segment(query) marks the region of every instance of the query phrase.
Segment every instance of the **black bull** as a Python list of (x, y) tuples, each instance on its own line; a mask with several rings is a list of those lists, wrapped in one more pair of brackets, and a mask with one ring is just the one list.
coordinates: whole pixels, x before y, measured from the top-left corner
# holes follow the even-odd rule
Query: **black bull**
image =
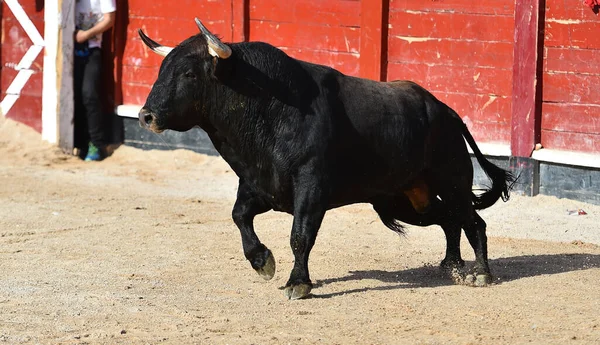
[[(385, 225), (395, 231), (402, 233), (400, 222), (423, 226), (437, 224), (443, 228), (447, 242), (446, 255), (441, 264), (444, 268), (460, 268), (464, 266), (460, 251), (460, 235), (463, 228), (476, 256), (475, 268), (465, 278), (473, 285), (488, 285), (491, 281), (487, 250), (486, 223), (474, 210), (490, 207), (500, 198), (506, 200), (514, 179), (512, 175), (489, 162), (482, 154), (461, 118), (450, 108), (420, 86), (410, 81), (379, 82), (347, 76), (331, 68), (294, 59), (269, 44), (258, 42), (224, 44), (197, 20), (201, 33), (186, 40), (174, 48), (162, 46), (138, 31), (146, 45), (165, 58), (156, 81), (139, 116), (141, 126), (158, 133), (168, 129), (183, 131), (198, 126), (205, 130), (217, 150), (239, 177), (239, 186), (232, 216), (241, 233), (244, 254), (254, 269), (265, 279), (271, 279), (275, 271), (275, 261), (271, 252), (258, 238), (252, 225), (256, 215), (272, 210), (287, 212), (294, 216), (290, 242), (295, 262), (285, 289), (286, 296), (291, 299), (303, 298), (309, 294), (312, 287), (308, 269), (309, 256), (326, 210), (354, 203), (370, 203)], [(492, 186), (479, 196), (472, 192), (473, 169), (465, 140), (472, 149), (478, 162), (492, 181)]]

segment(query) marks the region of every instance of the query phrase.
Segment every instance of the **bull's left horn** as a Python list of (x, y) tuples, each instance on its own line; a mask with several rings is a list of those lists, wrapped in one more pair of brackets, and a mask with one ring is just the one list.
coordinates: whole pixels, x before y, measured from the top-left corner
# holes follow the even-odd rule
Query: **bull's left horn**
[(202, 34), (204, 35), (207, 41), (209, 49), (209, 53), (213, 56), (218, 57), (222, 59), (226, 59), (231, 56), (232, 52), (230, 47), (223, 43), (206, 28), (197, 17), (195, 21)]
[(168, 55), (173, 49), (173, 47), (170, 47), (161, 45), (148, 37), (144, 33), (141, 29), (138, 29), (138, 33), (140, 37), (145, 44), (147, 46), (154, 52), (164, 57)]

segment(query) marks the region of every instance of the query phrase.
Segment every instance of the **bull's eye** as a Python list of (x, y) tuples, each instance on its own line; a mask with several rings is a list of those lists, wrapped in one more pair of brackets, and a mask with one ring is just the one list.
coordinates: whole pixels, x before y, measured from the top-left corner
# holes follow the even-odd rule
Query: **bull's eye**
[(196, 75), (192, 72), (186, 72), (185, 75), (185, 77), (191, 79), (195, 79), (196, 77)]

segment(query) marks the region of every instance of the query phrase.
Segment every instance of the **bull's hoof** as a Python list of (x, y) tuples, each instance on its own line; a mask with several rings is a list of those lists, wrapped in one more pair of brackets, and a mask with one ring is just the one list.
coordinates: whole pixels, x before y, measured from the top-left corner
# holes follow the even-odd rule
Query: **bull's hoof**
[(459, 258), (457, 259), (444, 259), (440, 264), (440, 268), (450, 271), (458, 270), (462, 269), (465, 265), (465, 261)]
[(260, 275), (259, 276), (266, 280), (268, 280), (272, 279), (276, 271), (276, 263), (273, 255), (271, 251), (267, 250), (268, 251), (268, 255), (265, 261), (265, 263), (261, 268), (257, 269), (256, 268), (256, 272)]
[(476, 287), (484, 287), (490, 285), (492, 282), (492, 278), (490, 274), (480, 274), (472, 275), (474, 274), (470, 274), (465, 277), (465, 283), (468, 285)]
[(286, 297), (290, 300), (295, 300), (304, 298), (308, 296), (309, 296), (312, 286), (311, 284), (297, 284), (299, 285), (287, 286), (284, 289), (284, 293)]

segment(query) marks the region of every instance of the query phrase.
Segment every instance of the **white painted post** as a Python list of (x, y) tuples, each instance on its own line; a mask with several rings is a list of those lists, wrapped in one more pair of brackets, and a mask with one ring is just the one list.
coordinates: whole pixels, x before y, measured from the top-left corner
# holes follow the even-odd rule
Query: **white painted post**
[(74, 46), (73, 35), (75, 27), (74, 13), (75, 9), (75, 0), (58, 0), (56, 1), (46, 1), (44, 17), (45, 21), (45, 36), (46, 46), (44, 58), (42, 105), (42, 138), (52, 143), (57, 143), (67, 153), (73, 153), (73, 131), (74, 109), (73, 80), (73, 52)]

